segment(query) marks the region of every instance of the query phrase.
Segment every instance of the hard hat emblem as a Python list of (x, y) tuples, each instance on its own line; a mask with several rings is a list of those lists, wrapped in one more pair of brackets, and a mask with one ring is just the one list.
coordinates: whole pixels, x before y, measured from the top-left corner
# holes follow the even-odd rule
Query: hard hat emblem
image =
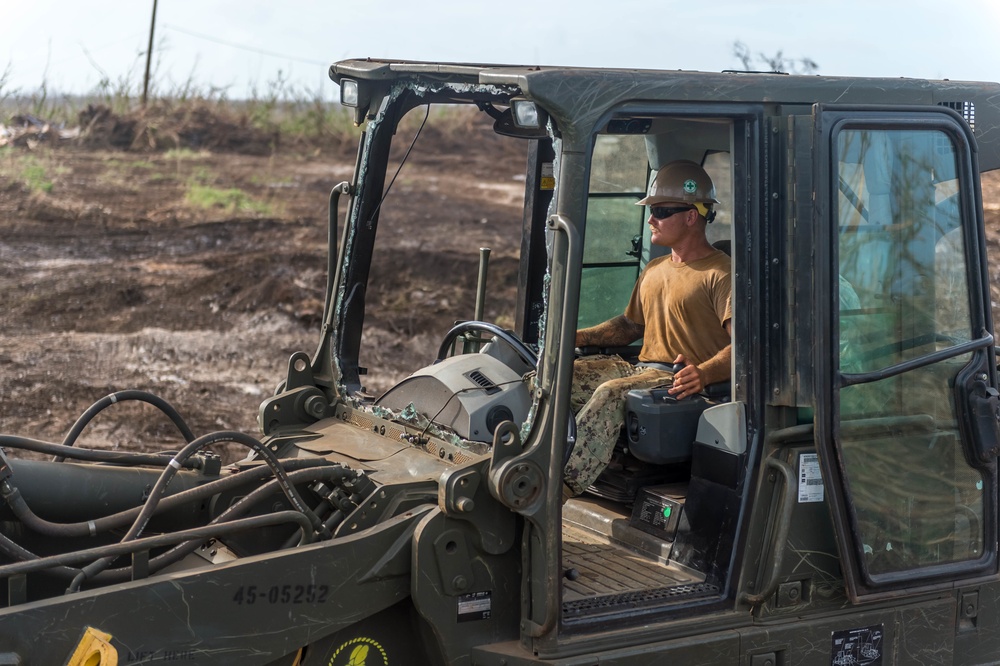
[(692, 179), (687, 179), (683, 184), (683, 189), (685, 193), (690, 194), (694, 194), (697, 190), (697, 183)]

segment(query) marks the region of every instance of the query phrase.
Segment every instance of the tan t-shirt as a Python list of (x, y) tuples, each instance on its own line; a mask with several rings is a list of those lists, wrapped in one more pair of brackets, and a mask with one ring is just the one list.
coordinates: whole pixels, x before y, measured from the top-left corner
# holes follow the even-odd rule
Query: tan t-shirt
[(624, 315), (631, 321), (645, 326), (643, 344), (639, 357), (639, 361), (672, 363), (678, 354), (683, 354), (692, 364), (699, 365), (711, 358), (732, 341), (723, 324), (732, 318), (730, 257), (719, 250), (707, 257), (688, 263), (672, 262), (669, 255), (651, 260), (639, 277)]

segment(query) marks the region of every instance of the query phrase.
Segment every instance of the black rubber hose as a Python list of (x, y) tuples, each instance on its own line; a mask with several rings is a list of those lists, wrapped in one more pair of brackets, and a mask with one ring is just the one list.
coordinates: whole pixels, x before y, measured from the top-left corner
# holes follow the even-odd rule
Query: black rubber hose
[(127, 542), (106, 545), (84, 550), (47, 556), (0, 566), (0, 579), (16, 575), (44, 571), (58, 565), (63, 565), (79, 561), (85, 561), (95, 557), (113, 559), (119, 556), (169, 545), (194, 539), (202, 540), (218, 536), (285, 523), (297, 523), (304, 533), (311, 535), (311, 524), (308, 518), (296, 511), (287, 510), (279, 512), (231, 521), (224, 524), (207, 525), (168, 534), (145, 537)]
[[(310, 465), (304, 469), (289, 470), (289, 477), (294, 482), (317, 480), (336, 481), (358, 473), (345, 467), (320, 459), (297, 459), (286, 461), (286, 465), (298, 467)], [(161, 504), (179, 504), (185, 501), (192, 501), (211, 485), (219, 492), (255, 481), (271, 472), (266, 466), (242, 472), (231, 477), (213, 482), (166, 498)], [(266, 491), (258, 493), (254, 491), (243, 498), (209, 524), (220, 524), (240, 517), (256, 504), (270, 496), (277, 484), (273, 479), (264, 487)], [(202, 544), (202, 540), (188, 541), (150, 560), (150, 571), (154, 572), (183, 558)], [(0, 552), (15, 561), (32, 561), (42, 558), (0, 533)], [(101, 572), (90, 578), (94, 582), (109, 584), (130, 580), (132, 571), (131, 566)], [(66, 579), (72, 579), (80, 574), (80, 569), (61, 566), (55, 566), (41, 571)], [(127, 513), (138, 513), (138, 508), (116, 515), (120, 517)], [(184, 534), (183, 530), (172, 534)], [(302, 543), (304, 535), (297, 540)]]
[[(209, 523), (209, 525), (222, 524), (239, 518), (252, 508), (272, 495), (277, 485), (277, 480), (272, 480), (241, 499)], [(334, 466), (306, 469), (290, 472), (289, 476), (292, 482), (297, 483), (319, 480), (328, 481), (340, 481), (347, 476), (354, 476), (360, 473), (338, 465)], [(153, 573), (180, 560), (202, 545), (203, 540), (196, 540), (177, 545), (172, 549), (149, 560), (149, 571)], [(94, 583), (109, 584), (130, 580), (132, 570), (130, 566), (104, 571), (93, 577)], [(286, 543), (277, 550), (282, 550), (295, 545)], [(299, 544), (303, 543), (305, 534), (297, 539)]]
[[(0, 494), (10, 507), (16, 518), (30, 529), (43, 535), (64, 538), (92, 536), (133, 523), (142, 510), (141, 506), (91, 520), (72, 523), (58, 523), (46, 520), (36, 515), (28, 505), (17, 487), (7, 481), (0, 484)], [(243, 471), (166, 497), (159, 502), (154, 515), (188, 503), (192, 503), (230, 489), (258, 481), (272, 474), (270, 467), (263, 466)], [(287, 471), (309, 468), (333, 466), (335, 464), (321, 458), (303, 458), (282, 461), (282, 467)]]
[[(132, 401), (138, 401), (145, 402), (155, 407), (165, 414), (177, 427), (187, 443), (195, 439), (194, 434), (174, 407), (163, 399), (149, 392), (138, 390), (125, 390), (110, 394), (102, 398), (89, 407), (74, 424), (63, 440), (62, 445), (72, 447), (85, 427), (103, 410), (119, 402)], [(66, 456), (56, 456), (53, 460), (57, 462), (62, 462)]]
[[(0, 447), (27, 450), (55, 455), (84, 461), (116, 464), (139, 465), (162, 467), (170, 462), (169, 454), (142, 454), (106, 451), (76, 448), (29, 438), (11, 435), (0, 435)], [(189, 468), (195, 468), (196, 464), (192, 462), (184, 465)]]
[[(220, 441), (228, 441), (245, 445), (261, 455), (274, 474), (275, 480), (294, 508), (308, 518), (316, 531), (326, 538), (330, 538), (330, 533), (315, 514), (306, 506), (298, 492), (288, 481), (288, 476), (280, 464), (273, 452), (253, 437), (237, 431), (219, 431), (198, 438), (186, 445), (168, 464), (151, 490), (150, 495), (132, 526), (122, 539), (122, 543), (135, 539), (142, 531), (152, 516), (167, 486), (184, 461), (200, 449)], [(102, 558), (84, 567), (71, 585), (69, 591), (77, 591), (84, 580), (105, 569), (112, 560), (108, 558)]]
[[(0, 534), (0, 552), (16, 562), (29, 561), (41, 559), (38, 555), (24, 548), (3, 534)], [(46, 569), (44, 573), (49, 573), (58, 577), (66, 579), (71, 579), (80, 573), (80, 569), (57, 565)]]

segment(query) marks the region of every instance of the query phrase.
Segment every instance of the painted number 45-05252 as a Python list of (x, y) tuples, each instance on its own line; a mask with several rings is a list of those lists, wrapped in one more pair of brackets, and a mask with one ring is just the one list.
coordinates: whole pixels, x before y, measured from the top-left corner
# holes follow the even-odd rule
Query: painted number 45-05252
[(239, 586), (232, 600), (239, 605), (268, 604), (316, 604), (325, 603), (329, 595), (329, 586), (309, 584), (305, 585), (296, 585), (289, 584), (265, 587), (253, 585)]

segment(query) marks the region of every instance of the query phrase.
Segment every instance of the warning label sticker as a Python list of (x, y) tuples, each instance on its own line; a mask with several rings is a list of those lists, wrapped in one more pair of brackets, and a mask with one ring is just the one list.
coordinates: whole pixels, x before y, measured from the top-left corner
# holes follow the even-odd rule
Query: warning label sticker
[(539, 189), (542, 190), (554, 190), (555, 186), (554, 169), (554, 164), (550, 162), (543, 162), (541, 166), (541, 175)]
[(832, 632), (832, 639), (831, 662), (832, 666), (878, 666), (882, 664), (883, 644), (883, 625)]
[(458, 596), (458, 614), (457, 618), (458, 622), (462, 622), (489, 619), (491, 616), (492, 602), (491, 597), (491, 591), (484, 591)]
[(824, 488), (817, 454), (812, 453), (799, 455), (798, 484), (798, 503), (824, 502)]

